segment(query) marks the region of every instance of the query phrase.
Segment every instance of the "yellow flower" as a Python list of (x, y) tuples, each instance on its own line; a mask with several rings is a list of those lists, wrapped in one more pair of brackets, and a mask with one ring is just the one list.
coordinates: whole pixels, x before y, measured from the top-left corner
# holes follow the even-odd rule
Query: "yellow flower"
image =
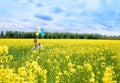
[(61, 76), (63, 74), (60, 72), (59, 71), (58, 76)]
[(65, 71), (62, 72), (67, 76), (70, 74), (65, 70)]
[(46, 61), (49, 63), (51, 63), (51, 60), (49, 59)]
[(79, 65), (77, 65), (77, 69), (79, 70), (83, 69), (83, 67)]
[(45, 69), (43, 70), (42, 71), (43, 76), (44, 75), (47, 74), (47, 70)]
[(35, 76), (33, 75), (29, 75), (28, 78), (29, 81), (31, 81), (35, 80)]
[(106, 66), (105, 62), (102, 62), (101, 65), (102, 69), (103, 68)]
[(3, 53), (8, 54), (8, 47), (7, 46), (3, 46), (3, 50), (2, 48)]
[(90, 83), (94, 83), (95, 81), (95, 79), (94, 78), (90, 78)]
[(72, 68), (69, 68), (69, 72), (73, 74), (76, 73), (76, 70)]
[(69, 56), (65, 56), (66, 60), (69, 60), (70, 57)]
[(58, 76), (56, 76), (56, 80), (59, 80), (61, 78)]
[(27, 74), (26, 69), (25, 71), (25, 67), (22, 67), (18, 69), (18, 74), (21, 76), (26, 76)]
[(8, 57), (10, 61), (11, 60), (13, 59), (13, 55), (9, 55)]
[(88, 71), (92, 71), (92, 67), (89, 63), (85, 63), (84, 66), (87, 70)]
[(70, 61), (68, 64), (68, 68), (70, 68), (74, 67), (74, 63), (73, 65)]

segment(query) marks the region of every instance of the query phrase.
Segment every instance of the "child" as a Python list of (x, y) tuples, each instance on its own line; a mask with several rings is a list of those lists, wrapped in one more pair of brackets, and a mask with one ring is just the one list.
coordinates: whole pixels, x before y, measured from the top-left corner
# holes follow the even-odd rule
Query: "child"
[(35, 46), (31, 49), (33, 50), (38, 48), (38, 45), (37, 38), (34, 38), (34, 44)]
[(43, 52), (44, 49), (42, 44), (40, 43), (38, 43), (39, 53), (41, 49)]
[(39, 49), (39, 53), (41, 49), (43, 52), (44, 49), (42, 44), (37, 42), (37, 40), (38, 39), (34, 38), (34, 45), (35, 45), (32, 49), (32, 50), (37, 49)]

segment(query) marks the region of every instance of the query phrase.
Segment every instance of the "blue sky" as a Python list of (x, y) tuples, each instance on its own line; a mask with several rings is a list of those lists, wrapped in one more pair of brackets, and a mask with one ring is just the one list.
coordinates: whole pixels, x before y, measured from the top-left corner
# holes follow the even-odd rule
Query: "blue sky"
[(105, 35), (120, 35), (120, 1), (118, 0), (0, 0), (0, 30), (4, 30), (2, 31), (9, 30), (29, 31), (36, 31), (36, 27), (38, 26), (43, 27), (45, 31), (50, 32), (66, 32), (89, 33), (97, 33)]

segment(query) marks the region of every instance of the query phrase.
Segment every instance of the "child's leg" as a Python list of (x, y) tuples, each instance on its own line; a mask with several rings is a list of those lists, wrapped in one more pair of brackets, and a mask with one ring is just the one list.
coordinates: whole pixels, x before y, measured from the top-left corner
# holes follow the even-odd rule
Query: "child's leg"
[(33, 50), (38, 48), (38, 46), (35, 46), (31, 49)]
[(35, 46), (30, 50), (33, 50), (37, 48), (37, 46)]
[(34, 47), (30, 50), (34, 50), (36, 48)]

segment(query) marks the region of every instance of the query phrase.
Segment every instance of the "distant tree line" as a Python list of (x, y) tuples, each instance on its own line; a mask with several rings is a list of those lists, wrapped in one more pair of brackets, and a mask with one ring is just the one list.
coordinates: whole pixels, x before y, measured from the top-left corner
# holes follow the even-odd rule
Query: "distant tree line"
[[(110, 36), (98, 34), (93, 34), (83, 33), (85, 34), (76, 33), (62, 32), (45, 32), (45, 36), (43, 37), (42, 38), (49, 39), (115, 39), (119, 40), (120, 38), (120, 36)], [(0, 38), (35, 38), (36, 36), (36, 32), (28, 32), (14, 31), (5, 31), (7, 32), (1, 31), (0, 34)], [(39, 34), (39, 38), (41, 38), (41, 36)]]

